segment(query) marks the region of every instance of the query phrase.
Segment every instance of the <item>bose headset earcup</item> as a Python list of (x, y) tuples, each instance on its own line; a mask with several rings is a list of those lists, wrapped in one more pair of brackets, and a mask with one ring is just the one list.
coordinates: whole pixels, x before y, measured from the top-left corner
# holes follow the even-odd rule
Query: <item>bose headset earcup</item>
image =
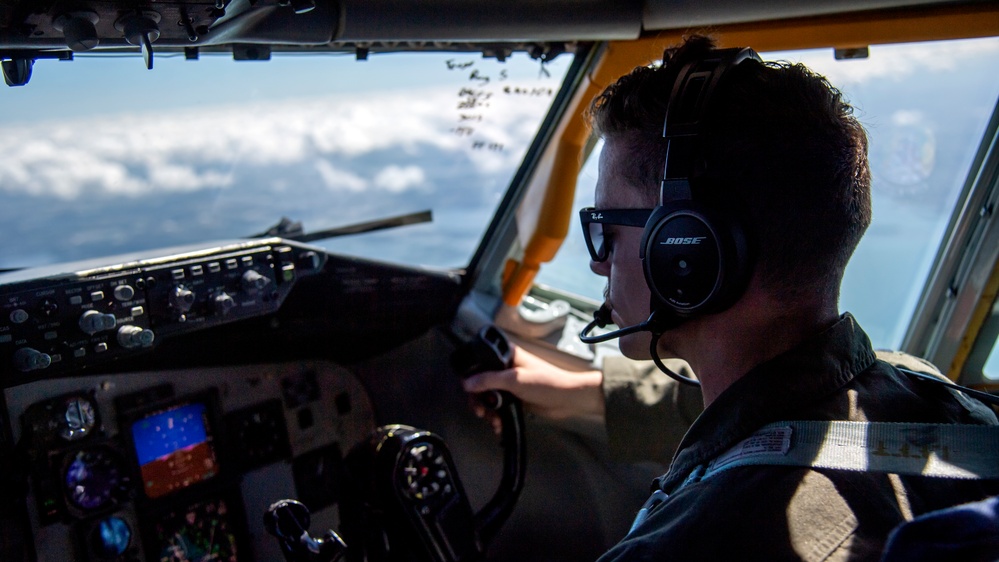
[(705, 165), (700, 149), (700, 126), (702, 116), (716, 87), (727, 70), (748, 59), (761, 60), (752, 49), (713, 50), (708, 56), (687, 64), (679, 72), (668, 102), (663, 135), (668, 144), (659, 204), (650, 217), (645, 228), (640, 251), (645, 277), (651, 292), (653, 312), (664, 310), (682, 318), (724, 310), (738, 299), (744, 289), (751, 266), (745, 233), (737, 221), (720, 209), (702, 203), (698, 195), (708, 188), (703, 179), (691, 176), (704, 174)]
[(730, 220), (695, 202), (687, 200), (669, 203), (656, 209), (650, 219), (644, 233), (640, 251), (646, 280), (652, 294), (653, 303), (683, 317), (722, 310), (733, 302), (733, 298), (739, 295), (747, 275), (748, 263), (745, 239), (740, 228)]

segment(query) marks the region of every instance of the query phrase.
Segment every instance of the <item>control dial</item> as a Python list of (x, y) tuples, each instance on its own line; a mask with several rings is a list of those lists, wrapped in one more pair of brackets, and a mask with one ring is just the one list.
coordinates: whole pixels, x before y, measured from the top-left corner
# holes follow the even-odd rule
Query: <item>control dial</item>
[(31, 317), (25, 310), (21, 309), (17, 309), (12, 311), (9, 315), (10, 321), (15, 324), (21, 324), (27, 321)]
[(270, 279), (254, 270), (247, 270), (242, 277), (242, 289), (247, 295), (252, 296), (264, 290), (270, 283)]
[(127, 284), (123, 284), (115, 287), (113, 291), (114, 298), (120, 301), (128, 301), (132, 300), (135, 296), (135, 289), (131, 286)]
[(44, 369), (50, 366), (52, 361), (51, 356), (47, 354), (34, 349), (25, 347), (17, 349), (14, 354), (14, 363), (16, 368), (22, 372), (27, 372)]
[(191, 290), (181, 285), (179, 285), (174, 287), (169, 296), (170, 305), (175, 309), (182, 313), (186, 313), (192, 308), (195, 303), (196, 297), (195, 293)]
[(236, 306), (235, 300), (226, 292), (220, 292), (213, 298), (212, 302), (215, 312), (220, 315), (226, 315), (230, 310)]
[(114, 329), (117, 324), (116, 317), (112, 314), (103, 313), (92, 309), (84, 312), (79, 321), (79, 326), (83, 332), (89, 335), (93, 335), (99, 332)]
[(150, 346), (156, 337), (152, 330), (133, 325), (123, 325), (118, 329), (117, 338), (119, 343), (123, 348), (131, 349)]

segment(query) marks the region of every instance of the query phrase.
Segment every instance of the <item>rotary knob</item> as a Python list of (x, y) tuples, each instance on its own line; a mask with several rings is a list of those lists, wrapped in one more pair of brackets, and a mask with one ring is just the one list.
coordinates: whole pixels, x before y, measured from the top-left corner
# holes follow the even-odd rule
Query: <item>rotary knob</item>
[(50, 355), (31, 348), (19, 348), (14, 354), (14, 363), (16, 368), (22, 372), (27, 372), (44, 369), (50, 366), (52, 361)]
[(155, 338), (155, 334), (152, 330), (133, 325), (124, 325), (119, 328), (117, 335), (118, 342), (123, 348), (132, 349), (142, 347), (146, 347), (152, 344)]
[(96, 26), (100, 20), (97, 13), (87, 10), (79, 10), (62, 14), (53, 20), (53, 27), (64, 34), (67, 46), (74, 51), (88, 51), (98, 46), (100, 41)]
[(213, 300), (213, 305), (216, 313), (223, 316), (229, 313), (236, 305), (235, 301), (227, 292), (221, 292), (215, 296)]
[(114, 288), (113, 293), (115, 298), (120, 301), (129, 301), (133, 299), (135, 295), (135, 291), (133, 287), (126, 284), (122, 284)]
[(15, 324), (21, 324), (27, 321), (31, 317), (25, 310), (21, 309), (16, 309), (11, 312), (9, 316), (11, 322)]
[(183, 286), (179, 285), (174, 287), (169, 296), (170, 305), (181, 313), (185, 313), (191, 309), (195, 303), (196, 297), (195, 293), (191, 290)]
[(252, 296), (265, 289), (272, 281), (255, 270), (247, 270), (242, 277), (242, 288), (246, 294)]
[(114, 315), (100, 312), (92, 309), (84, 312), (79, 321), (79, 326), (82, 331), (88, 335), (92, 335), (102, 331), (110, 330), (116, 328), (116, 319)]

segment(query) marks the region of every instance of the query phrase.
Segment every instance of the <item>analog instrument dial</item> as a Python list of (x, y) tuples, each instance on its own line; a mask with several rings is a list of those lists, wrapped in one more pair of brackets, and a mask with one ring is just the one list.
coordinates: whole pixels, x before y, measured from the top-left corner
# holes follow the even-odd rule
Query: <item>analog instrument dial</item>
[(96, 409), (92, 401), (85, 396), (80, 395), (72, 397), (66, 400), (64, 407), (62, 418), (59, 422), (60, 428), (59, 433), (60, 437), (68, 441), (77, 440), (90, 434), (97, 422)]
[(94, 512), (119, 503), (127, 496), (131, 482), (123, 457), (107, 446), (97, 446), (77, 451), (68, 457), (63, 474), (64, 490), (69, 504), (87, 513)]
[(399, 472), (400, 482), (404, 491), (409, 497), (421, 501), (429, 500), (439, 494), (449, 494), (453, 489), (445, 458), (431, 443), (421, 442), (410, 446), (403, 454)]

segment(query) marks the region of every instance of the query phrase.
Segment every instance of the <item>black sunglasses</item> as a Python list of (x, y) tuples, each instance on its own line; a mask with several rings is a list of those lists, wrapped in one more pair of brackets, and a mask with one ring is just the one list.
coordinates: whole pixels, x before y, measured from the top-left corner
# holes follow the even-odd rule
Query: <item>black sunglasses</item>
[(605, 241), (603, 224), (637, 227), (644, 227), (652, 213), (654, 209), (611, 209), (603, 210), (590, 207), (580, 209), (579, 214), (585, 241), (591, 257), (594, 262), (603, 262), (608, 258), (609, 249)]

